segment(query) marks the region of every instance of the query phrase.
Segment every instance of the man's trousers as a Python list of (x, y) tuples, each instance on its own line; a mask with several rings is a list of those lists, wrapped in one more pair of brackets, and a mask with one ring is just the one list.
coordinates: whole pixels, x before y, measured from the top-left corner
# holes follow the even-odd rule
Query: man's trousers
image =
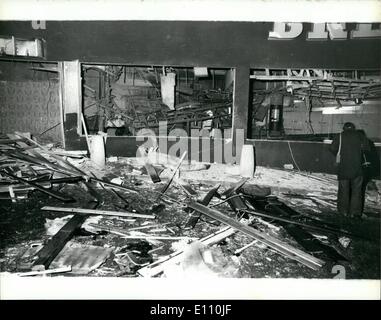
[(363, 176), (359, 176), (352, 179), (339, 179), (338, 191), (337, 208), (339, 213), (350, 217), (359, 216), (359, 218), (362, 214), (362, 201), (363, 196), (362, 192)]

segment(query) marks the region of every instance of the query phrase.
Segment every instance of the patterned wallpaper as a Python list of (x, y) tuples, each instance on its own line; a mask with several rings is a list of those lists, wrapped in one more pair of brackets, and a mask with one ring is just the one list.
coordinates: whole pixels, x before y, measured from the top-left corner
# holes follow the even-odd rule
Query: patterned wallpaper
[[(60, 123), (59, 98), (58, 82), (53, 80), (45, 80), (43, 81), (0, 81), (0, 133), (4, 134), (9, 133), (13, 133), (14, 131), (29, 132), (33, 135), (38, 135), (42, 133), (41, 138), (46, 138), (54, 142), (58, 142), (62, 141), (59, 123)], [(58, 126), (44, 133), (43, 132), (56, 125)]]

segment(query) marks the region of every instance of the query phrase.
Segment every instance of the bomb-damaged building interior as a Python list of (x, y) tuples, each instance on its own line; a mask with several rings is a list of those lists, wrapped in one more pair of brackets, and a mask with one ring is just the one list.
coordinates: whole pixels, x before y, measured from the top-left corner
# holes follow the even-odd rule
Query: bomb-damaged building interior
[(152, 278), (196, 277), (257, 278), (380, 279), (380, 223), (381, 191), (380, 170), (381, 124), (380, 23), (317, 23), (166, 21), (0, 21), (0, 272), (23, 276), (66, 276)]

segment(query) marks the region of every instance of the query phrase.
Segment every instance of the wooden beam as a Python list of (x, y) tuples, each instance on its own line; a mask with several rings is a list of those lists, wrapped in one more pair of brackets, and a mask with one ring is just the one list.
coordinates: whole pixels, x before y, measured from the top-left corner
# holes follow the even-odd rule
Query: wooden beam
[(50, 274), (62, 273), (67, 272), (71, 272), (72, 270), (71, 266), (65, 266), (67, 267), (62, 267), (54, 269), (50, 269), (42, 271), (32, 271), (20, 273), (16, 273), (16, 275), (21, 277), (30, 276), (36, 276)]
[(86, 140), (87, 146), (89, 153), (91, 153), (91, 146), (89, 136), (88, 134), (86, 125), (85, 120), (83, 113), (82, 111), (80, 114), (80, 117), (82, 125)]
[(140, 214), (127, 212), (111, 211), (92, 209), (75, 208), (55, 207), (50, 206), (46, 206), (41, 208), (41, 210), (62, 212), (75, 213), (90, 215), (102, 215), (111, 216), (132, 217), (139, 218), (152, 219), (157, 218), (153, 215)]
[[(8, 185), (1, 185), (0, 188), (0, 193), (4, 193), (9, 191), (9, 187), (12, 187), (14, 192), (19, 192), (26, 191), (35, 190), (35, 188), (31, 186), (27, 186), (24, 184), (12, 184)], [(51, 187), (51, 186), (50, 182), (46, 182), (46, 181), (39, 184), (42, 187), (47, 188)]]
[(86, 215), (74, 215), (55, 235), (51, 238), (41, 250), (37, 252), (37, 260), (33, 264), (32, 270), (46, 270), (54, 259), (62, 249), (65, 245), (72, 237), (77, 228), (79, 228), (88, 216)]
[(0, 144), (12, 144), (14, 143), (23, 141), (23, 139), (7, 139), (3, 138), (5, 139), (0, 139)]
[(268, 218), (277, 221), (279, 221), (295, 225), (311, 230), (319, 231), (323, 233), (326, 233), (345, 236), (350, 237), (359, 237), (362, 239), (371, 239), (364, 236), (357, 235), (340, 229), (334, 228), (327, 226), (322, 227), (306, 223), (303, 223), (290, 219), (280, 217), (285, 214), (285, 211), (281, 209), (278, 205), (276, 205), (269, 203), (267, 206), (280, 215), (281, 216), (276, 216), (251, 210), (247, 210), (245, 211), (254, 215), (259, 216), (263, 218)]
[(228, 203), (232, 210), (236, 212), (238, 212), (242, 210), (246, 210), (248, 208), (247, 206), (240, 196), (239, 196), (232, 198), (228, 200)]
[(118, 189), (129, 192), (132, 192), (139, 195), (140, 191), (136, 189), (131, 187), (127, 187), (110, 182), (99, 179), (94, 177), (90, 177), (90, 181), (92, 182), (94, 181), (99, 183), (105, 186), (112, 188)]
[(222, 199), (227, 198), (235, 194), (235, 193), (250, 179), (246, 177), (242, 178), (242, 179), (235, 183), (229, 188), (224, 192), (223, 191), (222, 196), (221, 194)]
[[(225, 199), (234, 196), (237, 192), (249, 179), (250, 178), (242, 178), (241, 180), (236, 183), (231, 187), (224, 192), (221, 196), (222, 199)], [(228, 203), (231, 208), (236, 212), (240, 210), (248, 209), (244, 201), (239, 197), (235, 197), (233, 198), (228, 200)]]
[(50, 72), (54, 72), (56, 73), (60, 71), (58, 69), (54, 67), (50, 68), (49, 68), (33, 67), (28, 69), (39, 71)]
[(89, 226), (115, 234), (122, 236), (127, 239), (135, 239), (156, 240), (179, 240), (190, 239), (197, 240), (197, 238), (184, 236), (160, 236), (143, 234), (141, 235), (133, 235), (129, 234), (129, 230), (127, 230), (120, 228), (111, 227), (103, 225), (90, 223)]
[[(163, 272), (167, 266), (172, 264), (181, 262), (184, 256), (184, 250), (179, 250), (166, 256), (155, 262), (138, 270), (139, 274), (144, 277), (154, 277)], [(207, 246), (211, 246), (212, 245), (220, 242), (230, 236), (237, 232), (234, 228), (226, 227), (221, 229), (199, 240), (202, 243)]]
[(161, 180), (155, 169), (152, 164), (148, 163), (145, 163), (145, 167), (149, 176), (150, 176), (153, 183), (157, 183), (162, 181)]
[(293, 247), (283, 242), (278, 239), (256, 230), (255, 229), (227, 216), (216, 210), (209, 208), (191, 200), (188, 204), (189, 207), (202, 213), (216, 220), (228, 225), (233, 228), (265, 244), (269, 247), (284, 255), (305, 265), (315, 270), (323, 266), (325, 262), (321, 260), (316, 258), (311, 255)]
[(4, 153), (8, 156), (12, 158), (20, 159), (27, 162), (43, 167), (47, 168), (53, 171), (55, 171), (66, 174), (67, 175), (71, 174), (72, 175), (78, 175), (78, 172), (70, 172), (65, 168), (57, 164), (52, 163), (48, 161), (45, 159), (42, 161), (34, 156), (29, 155), (18, 151), (19, 150), (15, 150)]
[[(188, 219), (184, 227), (185, 228), (194, 228), (201, 216), (201, 213), (198, 212), (194, 210), (192, 210)], [(220, 184), (216, 184), (212, 189), (208, 191), (208, 192), (205, 196), (199, 203), (206, 206), (210, 203), (211, 200), (216, 194), (221, 185)]]
[(156, 200), (157, 201), (159, 201), (161, 197), (166, 191), (169, 187), (174, 178), (182, 163), (184, 159), (187, 154), (186, 150), (180, 159), (169, 180), (168, 181), (161, 191)]
[(250, 243), (241, 248), (237, 249), (234, 253), (235, 255), (239, 255), (240, 253), (248, 248), (253, 245), (257, 243), (258, 241), (259, 240), (255, 240)]
[(66, 202), (71, 202), (75, 201), (75, 199), (69, 196), (63, 194), (59, 192), (52, 190), (46, 189), (38, 184), (24, 179), (16, 176), (5, 171), (2, 171), (1, 173), (9, 176), (14, 179), (29, 185), (38, 190), (55, 198), (61, 201)]

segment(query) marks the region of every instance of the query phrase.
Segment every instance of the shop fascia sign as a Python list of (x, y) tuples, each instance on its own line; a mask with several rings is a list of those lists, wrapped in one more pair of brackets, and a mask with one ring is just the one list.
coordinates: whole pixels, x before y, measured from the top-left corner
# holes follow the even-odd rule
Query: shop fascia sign
[[(370, 39), (381, 38), (381, 30), (378, 25), (378, 29), (372, 28), (372, 23), (357, 23), (355, 28), (352, 30), (347, 30), (346, 23), (313, 23), (310, 30), (307, 34), (307, 40), (347, 40), (349, 35), (349, 39)], [(300, 36), (303, 31), (304, 23), (274, 23), (273, 30), (269, 32), (268, 40), (290, 40)]]

